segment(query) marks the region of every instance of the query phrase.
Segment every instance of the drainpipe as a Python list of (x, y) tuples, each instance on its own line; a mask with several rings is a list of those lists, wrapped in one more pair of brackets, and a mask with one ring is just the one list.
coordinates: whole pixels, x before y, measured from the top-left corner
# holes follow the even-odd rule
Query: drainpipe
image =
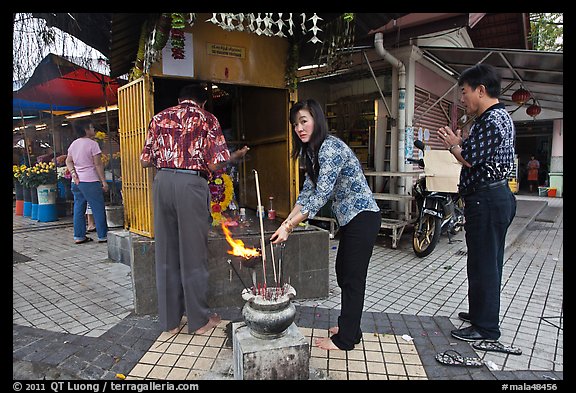
[[(406, 117), (405, 112), (406, 90), (406, 69), (404, 63), (397, 59), (384, 48), (383, 41), (383, 34), (380, 32), (375, 34), (375, 47), (376, 51), (380, 56), (391, 64), (398, 71), (398, 97), (397, 130), (397, 159), (396, 163), (391, 155), (391, 171), (397, 170), (401, 172), (405, 171), (405, 129)], [(397, 193), (401, 194), (405, 194), (405, 177), (398, 177), (398, 188)], [(391, 139), (394, 140), (394, 134)]]

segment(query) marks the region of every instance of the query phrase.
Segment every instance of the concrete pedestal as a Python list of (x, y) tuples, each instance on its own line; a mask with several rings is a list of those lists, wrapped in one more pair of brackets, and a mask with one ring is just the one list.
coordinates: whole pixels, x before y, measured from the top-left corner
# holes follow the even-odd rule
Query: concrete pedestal
[(284, 336), (276, 339), (262, 339), (254, 337), (243, 321), (232, 324), (234, 378), (238, 380), (309, 380), (309, 344), (296, 325), (292, 323)]
[(122, 205), (117, 206), (105, 206), (107, 223), (108, 228), (123, 227), (124, 223), (124, 209)]

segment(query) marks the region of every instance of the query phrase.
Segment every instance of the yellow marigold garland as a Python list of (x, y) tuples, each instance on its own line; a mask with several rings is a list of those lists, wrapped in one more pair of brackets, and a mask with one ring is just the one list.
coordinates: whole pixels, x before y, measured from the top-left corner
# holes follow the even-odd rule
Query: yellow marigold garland
[(221, 213), (226, 210), (232, 200), (234, 191), (233, 183), (231, 178), (228, 174), (224, 174), (208, 182), (209, 186), (216, 187), (218, 192), (214, 193), (211, 191), (211, 213), (213, 220), (212, 226), (218, 226), (221, 222), (227, 220)]

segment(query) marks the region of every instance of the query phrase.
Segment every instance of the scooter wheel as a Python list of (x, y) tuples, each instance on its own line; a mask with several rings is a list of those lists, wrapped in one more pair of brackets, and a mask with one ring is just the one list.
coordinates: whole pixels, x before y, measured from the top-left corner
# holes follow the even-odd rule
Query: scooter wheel
[(413, 249), (417, 257), (426, 257), (434, 250), (439, 241), (441, 230), (441, 220), (440, 218), (428, 215), (424, 215), (422, 219), (421, 225), (415, 226), (413, 236)]

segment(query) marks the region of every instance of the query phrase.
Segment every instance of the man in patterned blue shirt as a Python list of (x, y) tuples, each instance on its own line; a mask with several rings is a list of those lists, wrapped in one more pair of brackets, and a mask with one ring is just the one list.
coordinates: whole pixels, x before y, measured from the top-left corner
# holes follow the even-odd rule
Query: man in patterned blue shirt
[(271, 237), (272, 244), (285, 242), (296, 225), (308, 218), (314, 218), (321, 208), (330, 200), (339, 225), (339, 243), (335, 266), (337, 282), (341, 290), (341, 308), (338, 325), (330, 328), (331, 337), (320, 338), (314, 342), (317, 347), (327, 350), (351, 350), (362, 340), (362, 332), (360, 326), (363, 308), (368, 266), (380, 228), (381, 220), (380, 210), (367, 183), (360, 162), (352, 150), (340, 139), (329, 134), (325, 116), (319, 103), (311, 99), (294, 103), (290, 111), (290, 119), (294, 132), (292, 156), (296, 159), (301, 153), (306, 164), (306, 179), (295, 205), (287, 218)]
[(503, 104), (498, 101), (501, 91), (501, 79), (494, 67), (486, 64), (478, 64), (467, 69), (460, 75), (458, 83), (461, 88), (461, 100), (468, 114), (476, 116), (467, 139), (463, 140), (460, 129), (454, 132), (448, 127), (441, 127), (438, 131), (438, 135), (448, 149), (463, 166), (460, 176), (459, 190), (465, 201), (465, 235), (467, 247), (467, 266), (469, 311), (458, 313), (459, 318), (472, 324), (471, 326), (451, 331), (452, 336), (465, 341), (497, 341), (501, 335), (499, 327), (500, 293), (506, 233), (516, 213), (516, 200), (507, 183), (507, 176), (513, 168), (515, 131), (513, 121)]

